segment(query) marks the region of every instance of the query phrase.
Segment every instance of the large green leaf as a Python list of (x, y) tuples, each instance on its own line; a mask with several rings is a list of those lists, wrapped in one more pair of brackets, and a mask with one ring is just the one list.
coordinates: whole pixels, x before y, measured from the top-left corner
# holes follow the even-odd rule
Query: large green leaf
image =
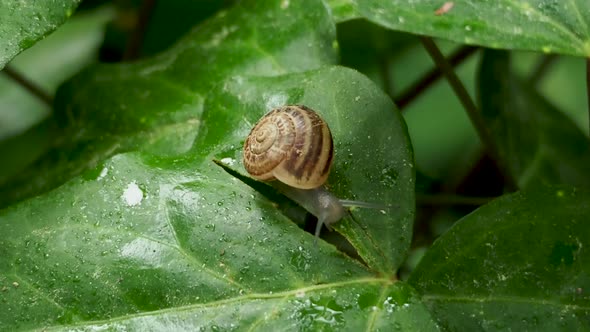
[(569, 184), (575, 186), (590, 187), (590, 175), (588, 171), (590, 163), (590, 142), (585, 134), (566, 116), (550, 104), (526, 82), (514, 75), (510, 63), (510, 57), (507, 52), (487, 50), (484, 54), (480, 68), (478, 87), (482, 114), (499, 148), (500, 156), (508, 166), (521, 188), (545, 184)]
[(294, 290), (317, 284), (327, 284), (371, 277), (362, 266), (326, 245), (313, 246), (313, 238), (282, 216), (253, 190), (237, 181), (229, 179), (226, 173), (210, 162), (197, 163), (191, 158), (166, 159), (129, 153), (117, 156), (98, 168), (50, 193), (1, 212), (0, 223), (4, 227), (1, 240), (0, 279), (4, 289), (0, 317), (1, 330), (30, 327), (40, 327), (119, 318), (132, 314), (165, 309), (178, 310), (187, 305), (212, 303), (216, 301)]
[[(392, 273), (392, 264), (399, 264), (409, 243), (413, 209), (412, 167), (405, 159), (409, 153), (406, 133), (390, 102), (365, 78), (353, 71), (336, 67), (272, 78), (236, 78), (211, 91), (213, 100), (206, 103), (200, 136), (192, 150), (182, 155), (164, 156), (143, 152), (121, 154), (51, 192), (1, 212), (0, 219), (4, 232), (1, 241), (0, 279), (5, 286), (6, 318), (0, 317), (6, 328), (83, 324), (98, 320), (98, 325), (141, 324), (148, 318), (172, 328), (187, 315), (210, 326), (230, 324), (217, 309), (222, 305), (240, 309), (230, 321), (235, 324), (280, 324), (286, 316), (299, 326), (331, 326), (353, 330), (360, 326), (390, 328), (396, 326), (434, 327), (420, 304), (412, 301), (407, 289), (400, 285), (389, 289), (391, 281), (372, 277), (368, 269), (323, 242), (316, 246), (312, 235), (301, 230), (279, 213), (273, 204), (214, 164), (210, 157), (238, 158), (242, 135), (250, 129), (244, 125), (264, 112), (264, 105), (270, 101), (283, 102), (276, 97), (299, 98), (326, 111), (322, 113), (333, 125), (338, 151), (348, 146), (350, 156), (337, 162), (333, 188), (336, 193), (358, 194), (360, 198), (368, 197), (369, 185), (373, 185), (374, 198), (387, 198), (399, 193), (397, 208), (384, 215), (378, 211), (353, 212), (365, 226), (337, 224), (344, 234), (351, 234), (361, 253), (368, 251), (372, 269)], [(375, 141), (355, 135), (355, 131), (364, 129), (356, 120), (342, 124), (356, 113), (364, 115), (372, 126), (378, 120), (389, 128), (402, 127), (388, 139), (374, 133)], [(356, 173), (372, 171), (371, 167), (359, 162), (364, 159), (386, 160), (393, 166), (378, 177), (359, 178)], [(399, 143), (400, 147), (384, 152), (382, 141)], [(354, 160), (368, 144), (373, 144), (375, 151)], [(379, 236), (378, 241), (367, 245), (366, 233)], [(284, 308), (295, 315), (287, 315), (277, 308), (277, 301), (284, 304)], [(376, 249), (385, 257), (374, 257)]]
[(441, 326), (449, 330), (464, 331), (489, 330), (542, 330), (549, 331), (564, 330), (581, 331), (590, 329), (590, 254), (590, 230), (587, 223), (590, 212), (590, 193), (572, 189), (539, 188), (506, 196), (480, 208), (460, 221), (448, 232), (438, 239), (424, 257), (408, 281), (419, 291)]
[[(404, 123), (389, 99), (369, 80), (355, 71), (329, 65), (335, 61), (334, 26), (328, 12), (320, 1), (279, 2), (250, 0), (208, 21), (170, 51), (147, 61), (128, 65), (92, 67), (65, 85), (59, 92), (55, 121), (64, 128), (64, 134), (56, 139), (54, 150), (22, 174), (22, 186), (3, 186), (5, 198), (20, 190), (28, 195), (66, 183), (43, 194), (0, 211), (0, 224), (4, 228), (0, 240), (0, 330), (28, 329), (141, 328), (148, 324), (170, 329), (222, 328), (267, 329), (288, 324), (296, 329), (353, 330), (393, 329), (436, 330), (432, 320), (409, 286), (392, 280), (409, 244), (414, 207), (412, 155)], [(314, 245), (314, 236), (302, 230), (276, 208), (276, 204), (212, 162), (214, 158), (233, 161), (236, 170), (243, 171), (239, 164), (241, 143), (255, 120), (271, 107), (293, 102), (306, 103), (324, 116), (334, 131), (337, 158), (329, 189), (341, 197), (395, 205), (383, 211), (364, 209), (352, 210), (355, 221), (345, 220), (335, 226), (355, 244), (368, 266), (343, 254), (323, 240)]]
[[(362, 17), (392, 29), (447, 39), (462, 43), (479, 45), (494, 48), (529, 50), (590, 57), (590, 2), (586, 0), (559, 1), (553, 0), (527, 0), (485, 1), (463, 0), (448, 1), (434, 0), (402, 1), (380, 0), (356, 0), (356, 9)], [(331, 3), (340, 4), (337, 0)], [(446, 3), (447, 12), (443, 9)]]
[(81, 0), (46, 0), (24, 1), (0, 0), (0, 70), (15, 56), (22, 51), (30, 47), (37, 41), (54, 30), (66, 20), (73, 12)]
[[(303, 329), (356, 330), (361, 326), (368, 330), (400, 328), (430, 330), (436, 329), (427, 312), (405, 285), (376, 277), (368, 269), (322, 241), (316, 245), (312, 234), (306, 233), (279, 213), (274, 204), (214, 164), (210, 157), (238, 158), (242, 135), (250, 129), (245, 124), (263, 113), (265, 101), (288, 102), (275, 97), (297, 98), (317, 107), (333, 126), (338, 151), (349, 145), (351, 156), (337, 162), (333, 188), (337, 194), (358, 190), (359, 198), (367, 198), (368, 180), (377, 189), (385, 185), (387, 191), (376, 196), (386, 198), (399, 193), (397, 210), (387, 211), (388, 215), (375, 219), (357, 231), (371, 233), (380, 230), (390, 237), (392, 231), (404, 239), (380, 237), (377, 249), (385, 254), (374, 269), (381, 271), (399, 263), (409, 242), (413, 210), (412, 165), (402, 161), (410, 153), (404, 128), (390, 102), (365, 78), (351, 70), (336, 67), (272, 78), (236, 78), (211, 91), (213, 100), (207, 102), (199, 138), (191, 150), (183, 155), (160, 156), (145, 152), (120, 154), (53, 191), (0, 212), (3, 236), (0, 240), (0, 283), (4, 287), (0, 329), (55, 327), (74, 324), (76, 328), (121, 327), (139, 328), (148, 321), (174, 330), (180, 326), (236, 327), (265, 329), (287, 323)], [(374, 126), (377, 119), (390, 128), (402, 125), (389, 139), (401, 145), (381, 156), (369, 154), (355, 162), (353, 157), (368, 144), (374, 144), (377, 152), (384, 149), (377, 131), (373, 134), (377, 141), (356, 137), (358, 120), (342, 123), (347, 119), (361, 114)], [(365, 159), (386, 160), (395, 166), (378, 179), (357, 177), (356, 172), (371, 171), (370, 167), (359, 162)], [(361, 223), (382, 212), (354, 211)], [(355, 230), (355, 225), (337, 225), (347, 234)], [(392, 172), (399, 172), (398, 178), (390, 179)]]
[(196, 135), (205, 97), (211, 87), (231, 76), (252, 74), (269, 76), (311, 69), (336, 62), (335, 29), (327, 8), (319, 1), (306, 0), (289, 3), (288, 9), (275, 1), (245, 1), (199, 26), (168, 51), (148, 60), (131, 64), (94, 66), (79, 75), (58, 91), (54, 116), (48, 119), (46, 127), (60, 126), (59, 134), (46, 144), (53, 147), (35, 162), (15, 176), (0, 174), (0, 206), (43, 192), (60, 184), (117, 152), (132, 150), (151, 144), (151, 149), (164, 154), (182, 153), (189, 149)]
[(271, 108), (287, 104), (304, 104), (318, 111), (330, 126), (335, 142), (334, 165), (326, 186), (341, 199), (357, 200), (385, 205), (382, 209), (357, 209), (353, 211), (353, 218), (346, 218), (334, 227), (347, 237), (357, 249), (370, 268), (387, 275), (392, 275), (404, 259), (411, 240), (415, 204), (414, 199), (414, 174), (412, 153), (405, 124), (392, 103), (371, 81), (354, 71), (336, 67), (316, 71), (270, 78), (250, 78), (238, 77), (223, 84), (221, 95), (207, 103), (207, 112), (203, 118), (203, 134), (197, 141), (202, 153), (219, 159), (230, 158), (236, 169), (246, 175), (241, 158), (243, 142), (255, 122)]

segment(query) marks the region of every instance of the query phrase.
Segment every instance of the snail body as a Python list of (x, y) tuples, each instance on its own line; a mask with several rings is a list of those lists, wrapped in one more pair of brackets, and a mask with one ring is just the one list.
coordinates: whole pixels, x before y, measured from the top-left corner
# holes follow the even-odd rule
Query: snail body
[(303, 105), (291, 105), (274, 109), (262, 117), (251, 131), (244, 143), (243, 162), (247, 171), (253, 178), (263, 181), (274, 181), (273, 186), (288, 197), (299, 204), (319, 219), (314, 235), (318, 238), (322, 225), (327, 227), (343, 218), (347, 211), (344, 206), (376, 207), (368, 203), (340, 200), (327, 190), (324, 185), (328, 177), (332, 165), (334, 150), (332, 135), (328, 126), (322, 118), (313, 110)]

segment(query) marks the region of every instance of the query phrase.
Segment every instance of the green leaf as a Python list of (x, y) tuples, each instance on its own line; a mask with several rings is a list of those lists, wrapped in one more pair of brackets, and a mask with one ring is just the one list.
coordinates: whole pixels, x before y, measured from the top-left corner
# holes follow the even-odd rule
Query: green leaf
[[(556, 1), (552, 0), (536, 0), (504, 1), (500, 4), (496, 1), (482, 1), (464, 0), (446, 1), (432, 0), (410, 1), (370, 0), (356, 0), (358, 12), (367, 19), (392, 29), (423, 35), (438, 37), (461, 43), (479, 45), (494, 48), (528, 50), (590, 57), (590, 3), (586, 0)], [(445, 12), (444, 5), (451, 8)]]
[[(97, 50), (102, 40), (103, 32), (106, 22), (113, 18), (114, 13), (110, 7), (102, 7), (85, 13), (76, 15), (58, 30), (12, 60), (11, 67), (16, 70), (51, 94), (55, 92), (61, 83), (95, 60)], [(50, 107), (31, 94), (13, 81), (0, 74), (0, 155), (9, 156), (0, 165), (0, 178), (7, 178), (13, 176), (38, 158), (50, 148), (51, 140), (56, 133), (54, 128), (49, 122), (41, 122), (50, 115)]]
[(550, 104), (527, 83), (512, 73), (508, 52), (485, 50), (480, 69), (478, 87), (481, 103), (482, 114), (499, 148), (500, 156), (508, 166), (513, 175), (518, 181), (519, 187), (524, 188), (541, 184), (568, 184), (574, 186), (590, 187), (590, 175), (587, 170), (590, 163), (590, 142), (584, 133), (566, 116)]
[[(407, 327), (434, 328), (423, 306), (413, 300), (405, 286), (373, 277), (366, 268), (323, 242), (314, 246), (314, 238), (281, 215), (272, 204), (254, 190), (229, 176), (209, 160), (191, 156), (160, 157), (145, 153), (127, 153), (115, 156), (96, 169), (88, 172), (53, 191), (0, 212), (3, 236), (0, 240), (0, 286), (3, 309), (0, 313), (0, 330), (86, 324), (141, 326), (147, 318), (172, 328), (188, 315), (195, 322), (213, 327), (218, 324), (281, 324), (286, 320), (303, 327), (332, 325), (352, 330), (359, 326)], [(223, 307), (239, 311), (228, 319)]]
[(354, 71), (337, 67), (314, 71), (271, 78), (253, 78), (237, 77), (223, 84), (218, 97), (214, 95), (206, 105), (208, 112), (204, 114), (202, 134), (196, 142), (201, 154), (207, 158), (229, 159), (237, 171), (247, 175), (242, 164), (242, 148), (244, 140), (255, 122), (274, 107), (290, 104), (303, 104), (317, 111), (330, 126), (335, 142), (334, 164), (326, 186), (340, 198), (384, 205), (383, 209), (354, 209), (352, 218), (346, 218), (333, 226), (352, 243), (369, 267), (385, 275), (392, 275), (402, 263), (410, 243), (415, 209), (413, 157), (405, 123), (389, 98), (368, 79)]
[(0, 222), (3, 226), (3, 236), (1, 240), (0, 281), (6, 288), (3, 293), (2, 329), (21, 327), (39, 327), (120, 317), (135, 313), (200, 304), (252, 294), (286, 291), (317, 284), (326, 284), (370, 277), (365, 268), (326, 245), (314, 246), (313, 237), (276, 212), (272, 205), (250, 188), (234, 180), (211, 162), (196, 163), (191, 158), (171, 159), (129, 153), (117, 156), (82, 178), (75, 179), (54, 191), (1, 212)]
[(0, 5), (0, 42), (0, 70), (17, 54), (30, 47), (36, 42), (54, 30), (66, 20), (73, 12), (81, 0), (49, 0), (23, 1), (1, 0)]
[(199, 26), (168, 51), (148, 60), (130, 64), (92, 66), (59, 89), (56, 99), (55, 115), (47, 122), (55, 122), (62, 131), (48, 143), (53, 147), (36, 162), (12, 178), (0, 174), (0, 205), (5, 206), (10, 203), (51, 189), (118, 152), (144, 148), (160, 154), (177, 154), (187, 152), (196, 136), (205, 97), (210, 89), (228, 77), (251, 74), (270, 76), (307, 70), (336, 62), (335, 28), (326, 7), (319, 1), (306, 0), (287, 3), (288, 8), (275, 1), (245, 1)]
[(590, 297), (587, 292), (590, 287), (590, 254), (590, 234), (587, 222), (590, 211), (590, 193), (574, 189), (539, 188), (502, 197), (480, 208), (460, 221), (449, 231), (438, 239), (424, 257), (409, 279), (409, 283), (419, 291), (441, 326), (448, 330), (464, 331), (509, 329), (521, 331), (528, 330), (588, 330), (590, 326)]
[(335, 22), (338, 23), (344, 22), (352, 19), (360, 17), (355, 0), (326, 0), (326, 2), (331, 9), (334, 17)]
[[(0, 225), (4, 225), (0, 239), (0, 330), (47, 329), (145, 328), (148, 323), (171, 329), (184, 327), (268, 329), (278, 326), (318, 330), (390, 330), (397, 328), (416, 330), (437, 330), (430, 316), (409, 286), (391, 279), (409, 247), (414, 208), (412, 153), (404, 123), (391, 101), (369, 80), (353, 70), (331, 66), (335, 62), (334, 27), (328, 12), (319, 0), (286, 3), (251, 0), (208, 21), (171, 50), (152, 59), (132, 64), (91, 67), (60, 89), (54, 121), (65, 130), (54, 142), (55, 148), (23, 174), (22, 185), (4, 186), (3, 199), (18, 192), (39, 193), (39, 188), (55, 189), (0, 211)], [(282, 214), (271, 201), (213, 163), (213, 157), (240, 160), (241, 145), (253, 122), (273, 105), (293, 102), (306, 103), (323, 114), (334, 132), (338, 156), (329, 183), (331, 191), (342, 197), (396, 205), (383, 211), (361, 209), (352, 211), (355, 221), (345, 220), (335, 225), (359, 249), (368, 267), (338, 251), (333, 245), (315, 239)]]

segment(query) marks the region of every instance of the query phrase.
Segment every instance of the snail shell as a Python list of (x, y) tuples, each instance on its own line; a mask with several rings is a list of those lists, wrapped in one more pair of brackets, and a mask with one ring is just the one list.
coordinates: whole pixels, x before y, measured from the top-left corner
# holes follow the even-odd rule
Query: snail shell
[(247, 171), (253, 178), (264, 181), (277, 180), (295, 188), (310, 189), (319, 187), (327, 180), (333, 159), (333, 142), (331, 133), (327, 125), (316, 112), (303, 105), (291, 105), (275, 109), (263, 116), (251, 131), (244, 143), (243, 158), (244, 165)]

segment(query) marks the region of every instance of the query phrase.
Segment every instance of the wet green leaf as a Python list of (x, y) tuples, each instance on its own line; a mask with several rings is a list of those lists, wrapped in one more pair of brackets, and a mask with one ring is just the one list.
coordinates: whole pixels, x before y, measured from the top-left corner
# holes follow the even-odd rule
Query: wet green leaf
[(81, 0), (50, 0), (22, 1), (0, 0), (0, 45), (0, 70), (17, 54), (30, 47), (36, 42), (54, 30), (66, 20), (73, 12)]
[[(137, 329), (160, 325), (163, 329), (192, 328), (265, 330), (280, 327), (331, 330), (437, 330), (432, 320), (409, 286), (392, 279), (409, 246), (414, 209), (412, 153), (404, 123), (391, 101), (368, 79), (353, 70), (332, 66), (336, 59), (334, 22), (321, 1), (282, 2), (251, 0), (222, 13), (203, 24), (170, 50), (151, 59), (131, 64), (93, 66), (62, 87), (59, 91), (54, 121), (64, 132), (52, 141), (53, 149), (18, 177), (7, 180), (0, 192), (3, 201), (40, 194), (0, 211), (0, 304), (0, 330), (33, 329)], [(329, 181), (330, 190), (341, 197), (395, 205), (382, 210), (353, 209), (353, 217), (334, 226), (356, 246), (368, 266), (347, 256), (323, 240), (314, 245), (314, 237), (281, 214), (274, 203), (212, 162), (214, 158), (225, 160), (239, 171), (241, 143), (253, 124), (268, 108), (291, 102), (304, 103), (320, 111), (333, 130), (338, 158)]]
[(523, 188), (545, 184), (568, 184), (574, 186), (590, 187), (590, 175), (587, 170), (590, 163), (590, 142), (585, 134), (566, 116), (554, 107), (527, 82), (513, 74), (508, 52), (487, 50), (484, 54), (480, 69), (478, 85), (482, 114), (500, 151), (500, 156), (508, 166), (513, 175), (518, 181), (519, 187)]
[(337, 67), (272, 78), (251, 78), (237, 77), (223, 84), (219, 97), (215, 96), (206, 105), (207, 112), (203, 118), (202, 136), (197, 140), (201, 153), (217, 159), (229, 158), (235, 169), (247, 176), (242, 163), (242, 148), (244, 140), (255, 122), (272, 108), (287, 104), (303, 104), (317, 111), (330, 126), (334, 139), (334, 165), (327, 183), (328, 188), (340, 198), (384, 205), (382, 209), (354, 209), (351, 217), (333, 226), (350, 240), (371, 269), (387, 275), (392, 275), (405, 257), (411, 238), (415, 206), (413, 158), (405, 124), (392, 103), (371, 81), (354, 71)]
[(53, 188), (117, 152), (144, 148), (162, 154), (170, 155), (187, 152), (196, 136), (204, 101), (209, 89), (232, 75), (248, 75), (271, 76), (311, 69), (336, 62), (336, 51), (333, 46), (335, 38), (335, 28), (326, 7), (319, 1), (291, 2), (287, 9), (275, 1), (247, 1), (195, 28), (191, 33), (166, 52), (147, 60), (130, 64), (92, 66), (59, 89), (53, 118), (47, 120), (49, 127), (56, 125), (60, 128), (59, 134), (47, 141), (52, 148), (35, 162), (15, 176), (0, 174), (0, 207)]
[(365, 268), (326, 245), (313, 246), (313, 238), (277, 212), (269, 202), (262, 199), (255, 191), (236, 180), (229, 179), (226, 173), (211, 162), (205, 161), (200, 164), (189, 158), (166, 159), (134, 153), (119, 155), (54, 191), (1, 212), (0, 222), (3, 226), (3, 236), (0, 240), (2, 255), (0, 262), (3, 308), (0, 318), (2, 329), (21, 327), (40, 327), (108, 319), (144, 312), (201, 304), (253, 294), (286, 291), (308, 286), (370, 277)]
[(530, 50), (548, 53), (566, 54), (590, 57), (590, 2), (583, 0), (562, 1), (556, 0), (536, 0), (504, 1), (500, 3), (492, 1), (457, 0), (453, 1), (431, 0), (408, 1), (372, 0), (356, 0), (357, 9), (362, 17), (392, 29), (423, 35), (438, 37), (461, 43), (508, 49)]
[(441, 326), (449, 330), (465, 331), (484, 330), (586, 330), (590, 328), (590, 261), (588, 251), (590, 244), (590, 233), (587, 222), (590, 211), (590, 193), (569, 188), (538, 188), (506, 196), (480, 208), (460, 221), (449, 231), (438, 239), (424, 257), (409, 279), (409, 283), (419, 291)]

